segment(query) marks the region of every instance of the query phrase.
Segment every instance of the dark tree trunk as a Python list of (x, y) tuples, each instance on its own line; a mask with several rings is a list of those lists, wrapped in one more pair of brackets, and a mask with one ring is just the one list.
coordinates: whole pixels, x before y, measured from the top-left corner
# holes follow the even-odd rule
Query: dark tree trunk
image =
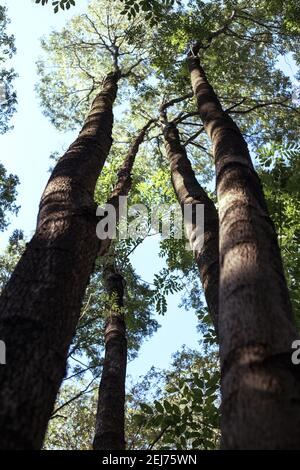
[(124, 421), (125, 423), (125, 386), (127, 359), (127, 351), (126, 328), (124, 316), (122, 309), (123, 305), (124, 287), (123, 277), (112, 266), (108, 266), (104, 272), (104, 280), (107, 292), (111, 301), (110, 312), (109, 310), (105, 328), (105, 356), (99, 391), (95, 435), (93, 445), (94, 450), (125, 450)]
[(113, 120), (112, 106), (116, 96), (119, 74), (111, 74), (105, 79), (102, 90), (93, 102), (92, 108), (78, 137), (59, 161), (53, 171), (41, 199), (36, 231), (14, 271), (0, 299), (0, 338), (5, 341), (7, 349), (7, 365), (0, 368), (0, 449), (37, 449), (41, 448), (48, 421), (51, 415), (58, 390), (65, 372), (67, 352), (77, 324), (83, 297), (96, 257), (98, 246), (96, 234), (96, 209), (93, 197), (96, 182), (110, 149)]
[[(115, 312), (113, 308), (106, 322), (105, 335), (105, 357), (99, 391), (95, 434), (93, 446), (94, 450), (125, 450), (125, 439), (124, 435), (125, 417), (124, 407), (125, 403), (125, 386), (127, 359), (126, 325), (123, 313)], [(128, 196), (132, 182), (131, 174), (137, 153), (153, 120), (149, 120), (139, 133), (130, 147), (123, 164), (119, 170), (116, 184), (107, 202), (115, 208), (117, 215), (119, 215), (119, 196)], [(123, 306), (123, 279), (120, 273), (116, 273), (115, 269), (111, 266), (104, 271), (104, 279), (107, 291), (110, 297), (117, 299), (116, 305), (120, 310)], [(107, 238), (106, 240), (101, 240), (99, 252), (100, 257), (108, 254), (112, 239)]]
[(229, 115), (224, 112), (216, 95), (207, 80), (198, 58), (190, 57), (188, 61), (193, 89), (197, 99), (198, 109), (206, 131), (213, 143), (216, 168), (217, 190), (219, 207), (220, 265), (219, 316), (219, 334), (222, 377), (221, 381), (222, 397), (221, 421), (222, 447), (228, 449), (300, 449), (300, 378), (299, 369), (291, 363), (292, 343), (298, 336), (293, 316), (274, 225), (270, 219), (259, 178), (254, 169), (247, 146), (240, 131)]
[[(207, 304), (215, 329), (217, 335), (218, 333), (218, 292), (219, 274), (218, 227), (218, 214), (213, 201), (208, 196), (197, 180), (186, 152), (185, 147), (181, 145), (178, 130), (174, 123), (168, 123), (164, 128), (164, 134), (166, 150), (170, 165), (172, 183), (179, 203), (183, 212), (185, 204), (191, 204), (194, 212), (197, 204), (204, 204), (204, 228), (202, 249), (193, 251), (199, 271), (200, 277), (202, 283)], [(187, 228), (187, 233), (191, 246), (196, 242), (196, 238), (199, 237), (195, 223), (195, 215), (193, 212), (193, 222), (192, 226)]]
[[(148, 122), (140, 131), (130, 147), (123, 163), (118, 172), (118, 178), (116, 183), (106, 203), (106, 204), (110, 204), (115, 208), (116, 212), (116, 222), (119, 223), (119, 196), (128, 196), (131, 188), (132, 180), (131, 175), (132, 169), (134, 165), (135, 159), (138, 153), (140, 145), (143, 143), (145, 136), (147, 132), (154, 120), (149, 120)], [(106, 255), (108, 252), (111, 244), (111, 240), (112, 239), (108, 238), (100, 241), (99, 255), (102, 256)]]

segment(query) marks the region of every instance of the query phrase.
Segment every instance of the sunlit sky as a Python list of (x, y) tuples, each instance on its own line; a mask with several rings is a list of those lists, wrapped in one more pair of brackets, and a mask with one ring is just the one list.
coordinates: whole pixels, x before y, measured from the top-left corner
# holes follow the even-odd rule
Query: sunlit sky
[[(54, 29), (60, 29), (69, 18), (76, 14), (86, 11), (88, 0), (79, 0), (76, 6), (67, 11), (54, 15), (50, 7), (37, 6), (30, 0), (10, 0), (2, 3), (8, 5), (8, 15), (11, 19), (10, 31), (14, 33), (16, 39), (17, 53), (11, 63), (20, 77), (14, 82), (18, 97), (18, 108), (12, 122), (15, 129), (0, 137), (1, 161), (5, 166), (7, 171), (18, 175), (20, 179), (18, 191), (18, 203), (21, 207), (17, 217), (11, 217), (11, 223), (6, 232), (0, 235), (0, 249), (5, 248), (9, 236), (15, 228), (23, 229), (28, 239), (34, 230), (40, 197), (49, 176), (48, 170), (51, 164), (49, 157), (53, 151), (64, 151), (76, 136), (74, 132), (62, 133), (57, 131), (43, 115), (35, 91), (35, 85), (38, 81), (36, 70), (36, 62), (40, 53), (40, 38)], [(151, 366), (167, 367), (171, 360), (171, 355), (184, 344), (190, 347), (199, 347), (199, 335), (196, 331), (196, 318), (193, 312), (188, 312), (177, 307), (181, 299), (179, 294), (168, 298), (168, 311), (166, 315), (157, 319), (162, 326), (155, 335), (144, 343), (136, 360), (129, 364), (128, 372), (135, 377), (148, 371)], [(158, 237), (151, 237), (138, 248), (132, 258), (137, 271), (145, 281), (151, 282), (155, 273), (164, 266), (163, 261), (158, 256)], [(291, 58), (282, 57), (279, 63), (280, 68), (292, 77), (295, 73), (295, 66)]]

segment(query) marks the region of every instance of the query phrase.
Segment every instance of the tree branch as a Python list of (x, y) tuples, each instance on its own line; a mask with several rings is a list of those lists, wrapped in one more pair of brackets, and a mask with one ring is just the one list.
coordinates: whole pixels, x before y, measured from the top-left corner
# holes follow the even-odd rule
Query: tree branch
[(233, 10), (232, 14), (231, 15), (228, 19), (223, 26), (222, 26), (217, 30), (211, 33), (209, 37), (208, 37), (206, 41), (206, 45), (202, 44), (204, 43), (200, 41), (199, 40), (194, 43), (190, 50), (189, 56), (197, 56), (200, 50), (201, 49), (205, 49), (209, 48), (214, 38), (220, 35), (226, 31), (236, 15), (236, 10)]
[(88, 384), (86, 388), (70, 399), (65, 402), (56, 409), (51, 416), (50, 419), (57, 417), (57, 413), (63, 408), (82, 396), (87, 393), (89, 393), (96, 389), (98, 389), (98, 387), (94, 387), (94, 388), (89, 390), (89, 389), (92, 384), (99, 376), (99, 375), (95, 377), (94, 377), (90, 383)]
[(163, 102), (159, 108), (159, 111), (162, 112), (166, 110), (167, 108), (187, 99), (189, 99), (193, 97), (193, 92), (190, 92), (180, 97), (175, 98), (170, 100), (170, 101), (164, 103)]
[(170, 426), (170, 424), (168, 425), (164, 428), (163, 429), (158, 435), (155, 439), (149, 446), (147, 450), (152, 450), (154, 446), (163, 436), (167, 430)]

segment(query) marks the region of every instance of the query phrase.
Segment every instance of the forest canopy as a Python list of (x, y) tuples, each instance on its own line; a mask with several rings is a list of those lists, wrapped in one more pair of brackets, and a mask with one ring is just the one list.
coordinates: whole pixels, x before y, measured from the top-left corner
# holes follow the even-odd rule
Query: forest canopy
[[(297, 80), (280, 64), (288, 57), (298, 69), (300, 58), (300, 7), (297, 1), (192, 0), (187, 2), (168, 0), (90, 0), (85, 13), (73, 15), (70, 20), (41, 39), (36, 92), (41, 110), (51, 126), (61, 133), (79, 132), (75, 140), (61, 155), (61, 150), (53, 148), (49, 180), (40, 201), (36, 230), (31, 240), (27, 240), (22, 231), (14, 231), (0, 258), (0, 336), (7, 344), (7, 354), (14, 358), (11, 369), (0, 369), (1, 427), (16, 438), (0, 438), (0, 448), (93, 450), (299, 449), (299, 375), (291, 359), (300, 324), (299, 250), (300, 232), (299, 104)], [(153, 367), (141, 377), (129, 378), (126, 365), (143, 353), (143, 344), (154, 339), (172, 297), (178, 298), (185, 315), (195, 314), (199, 348), (190, 348), (183, 318), (179, 334), (185, 346), (174, 352), (170, 367)], [(4, 61), (15, 53), (14, 38), (6, 33), (6, 9), (2, 10), (3, 63), (6, 87), (6, 103), (0, 129), (8, 132), (8, 122), (15, 110), (16, 97), (11, 85), (16, 72), (7, 68)], [(16, 178), (0, 166), (0, 232), (8, 226), (7, 212), (16, 212)], [(117, 236), (122, 232), (121, 205), (124, 197), (129, 208), (127, 222), (133, 229), (127, 237), (99, 237), (112, 207)], [(140, 251), (154, 237), (162, 264), (150, 266), (154, 273), (151, 283), (140, 275), (136, 259), (144, 256), (149, 264), (152, 254)], [(41, 6), (53, 7), (55, 13), (71, 10), (83, 0), (34, 0)], [(197, 206), (203, 209), (203, 225), (197, 218)], [(186, 218), (185, 207), (191, 207), (191, 219)], [(168, 236), (161, 236), (162, 227), (169, 227)], [(12, 408), (6, 390), (15, 396)], [(153, 227), (153, 214), (157, 214), (157, 225)]]

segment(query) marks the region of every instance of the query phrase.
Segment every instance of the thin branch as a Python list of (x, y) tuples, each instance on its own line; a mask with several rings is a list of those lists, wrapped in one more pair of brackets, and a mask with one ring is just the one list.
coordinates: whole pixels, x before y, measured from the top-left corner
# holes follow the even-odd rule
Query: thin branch
[(279, 106), (284, 107), (290, 109), (299, 114), (300, 114), (300, 113), (297, 109), (290, 105), (286, 104), (286, 103), (289, 99), (290, 98), (286, 98), (281, 101), (274, 101), (259, 103), (247, 109), (242, 109), (240, 110), (236, 109), (234, 110), (229, 108), (226, 111), (230, 110), (230, 113), (243, 114), (247, 114), (254, 110), (268, 106)]
[(70, 399), (65, 402), (56, 409), (51, 416), (50, 419), (57, 417), (57, 413), (63, 408), (82, 396), (87, 393), (89, 393), (96, 389), (98, 389), (98, 387), (94, 387), (94, 388), (89, 390), (89, 389), (92, 384), (99, 376), (99, 375), (95, 377), (94, 377), (91, 382), (90, 381), (86, 388)]
[(201, 49), (205, 49), (209, 48), (214, 38), (220, 35), (226, 31), (236, 15), (236, 10), (233, 10), (232, 14), (231, 15), (228, 19), (223, 26), (222, 26), (217, 30), (211, 33), (209, 37), (208, 37), (206, 41), (206, 45), (204, 45), (201, 41), (197, 40), (194, 44), (190, 49), (189, 57), (190, 56), (197, 56), (200, 50)]
[(92, 365), (83, 369), (80, 371), (65, 378), (64, 381), (65, 382), (67, 380), (73, 379), (75, 377), (80, 375), (89, 370), (97, 367), (103, 365), (103, 361), (100, 362), (100, 363), (96, 365)]
[(244, 16), (248, 14), (245, 11), (243, 15), (239, 13), (235, 16), (238, 18), (246, 19), (247, 20), (251, 22), (251, 21), (267, 29), (274, 29), (278, 30), (282, 29), (278, 26), (274, 24), (267, 24), (250, 16)]
[(132, 73), (133, 69), (137, 67), (144, 59), (145, 58), (140, 58), (137, 62), (132, 65), (127, 71), (126, 73), (122, 72), (121, 75), (122, 78), (126, 78)]
[(85, 367), (89, 367), (88, 366), (78, 359), (77, 359), (71, 355), (69, 357), (76, 362), (77, 362)]
[(258, 36), (269, 34), (272, 34), (268, 32), (259, 33), (255, 34), (252, 36), (251, 37), (249, 36), (242, 35), (238, 33), (229, 28), (227, 28), (227, 31), (223, 34), (230, 35), (237, 37), (242, 40), (255, 43), (260, 43), (269, 44), (269, 42), (267, 41), (263, 41), (261, 38), (257, 40), (255, 38)]
[(190, 92), (180, 97), (175, 98), (170, 100), (170, 101), (164, 103), (163, 102), (159, 108), (160, 113), (161, 112), (165, 111), (168, 107), (173, 106), (173, 105), (191, 98), (193, 97), (193, 92)]
[(228, 108), (224, 110), (226, 111), (224, 112), (228, 112), (232, 110), (238, 106), (239, 106), (244, 103), (247, 99), (246, 97), (243, 97), (239, 102), (234, 104)]
[(174, 124), (178, 124), (184, 121), (188, 118), (190, 117), (199, 116), (199, 112), (197, 111), (192, 111), (194, 112), (190, 112), (183, 114), (185, 113), (179, 113), (179, 114), (173, 121)]
[(203, 146), (198, 143), (197, 143), (193, 141), (192, 142), (191, 140), (190, 145), (195, 146), (195, 147), (200, 149), (204, 151), (211, 159), (212, 155), (204, 146)]
[(89, 73), (86, 69), (84, 69), (82, 65), (79, 57), (77, 53), (76, 49), (74, 49), (73, 52), (77, 61), (77, 67), (82, 71), (92, 80), (94, 86), (95, 82), (95, 77)]
[(147, 450), (152, 450), (154, 446), (163, 436), (167, 430), (170, 426), (170, 424), (168, 425), (164, 428), (163, 429), (158, 435), (155, 439), (149, 446)]
[(200, 134), (204, 132), (204, 127), (202, 126), (201, 128), (186, 140), (183, 144), (184, 147), (188, 145), (192, 142), (193, 142), (195, 138), (197, 138)]
[(182, 121), (180, 124), (183, 126), (194, 126), (199, 127), (199, 123), (197, 122), (186, 121)]
[(92, 294), (90, 294), (86, 304), (79, 318), (79, 322), (82, 319), (88, 309), (88, 307), (89, 307), (92, 296)]

